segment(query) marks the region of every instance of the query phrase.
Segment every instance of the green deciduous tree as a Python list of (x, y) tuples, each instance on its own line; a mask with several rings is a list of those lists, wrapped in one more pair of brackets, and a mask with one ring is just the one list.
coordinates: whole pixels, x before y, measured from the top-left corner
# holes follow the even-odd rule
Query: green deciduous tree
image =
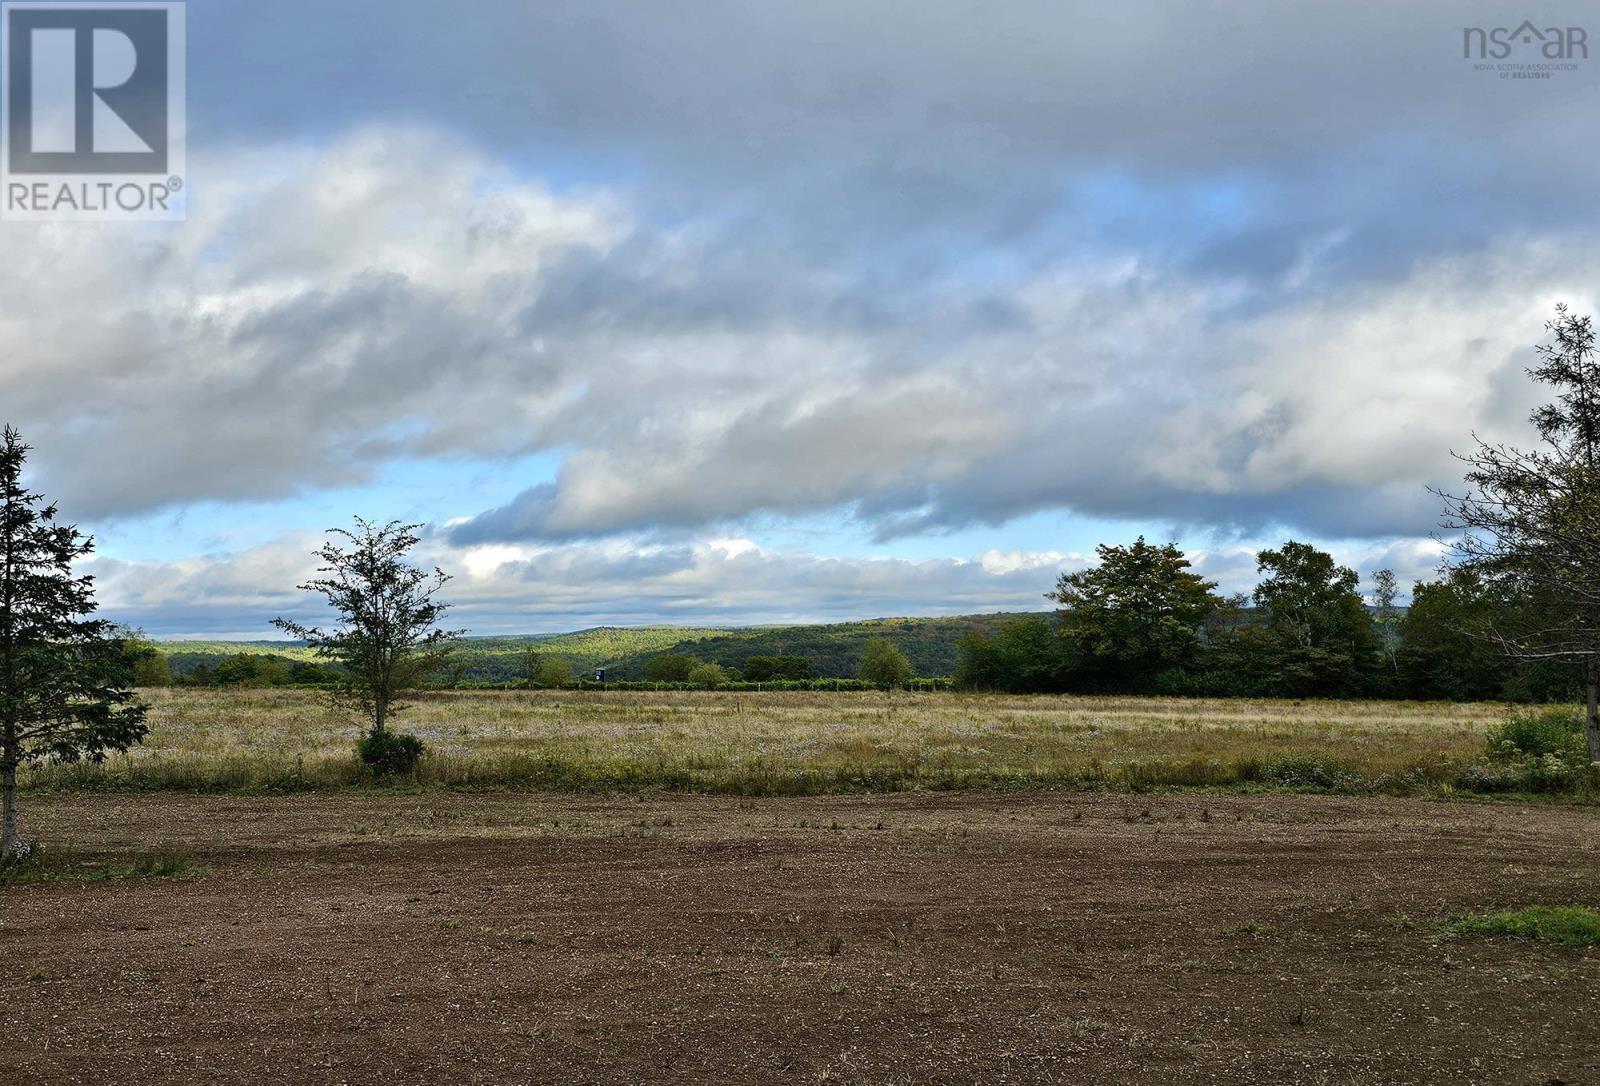
[(963, 635), (957, 646), (957, 662), (954, 680), (956, 687), (969, 690), (1009, 690), (1009, 675), (999, 641), (986, 629), (974, 629)]
[(996, 690), (1019, 693), (1057, 692), (1071, 688), (1074, 680), (1074, 646), (1070, 640), (1059, 635), (1048, 616), (1018, 618), (1004, 623), (997, 633), (977, 629), (964, 636), (959, 644), (955, 681), (957, 686), (967, 689)]
[(912, 679), (912, 668), (905, 654), (886, 638), (871, 638), (864, 646), (858, 672), (859, 679), (886, 689), (905, 687)]
[(372, 736), (384, 734), (391, 716), (403, 708), (395, 698), (444, 666), (455, 641), (464, 631), (438, 628), (448, 608), (436, 595), (450, 578), (436, 567), (431, 573), (410, 564), (406, 556), (419, 541), (415, 526), (393, 521), (381, 526), (357, 517), (354, 530), (330, 529), (331, 539), (319, 549), (320, 576), (297, 587), (324, 596), (340, 623), (329, 630), (279, 618), (273, 623), (291, 636), (307, 643), (321, 658), (338, 663), (343, 670), (340, 693), (367, 718)]
[(551, 655), (543, 655), (540, 659), (536, 676), (537, 683), (543, 687), (559, 688), (571, 682), (573, 678), (573, 665), (566, 657)]
[(136, 687), (165, 687), (173, 685), (173, 677), (166, 659), (155, 643), (149, 640), (144, 631), (126, 625), (118, 624), (112, 628), (111, 635), (121, 642), (129, 660), (132, 671), (131, 682)]
[(1263, 550), (1258, 553), (1258, 571), (1267, 575), (1254, 590), (1254, 599), (1273, 638), (1275, 683), (1286, 694), (1355, 694), (1370, 680), (1379, 649), (1378, 638), (1357, 587), (1360, 581), (1355, 571), (1337, 564), (1331, 554), (1304, 543), (1289, 541), (1277, 550)]
[(212, 680), (218, 685), (254, 686), (267, 687), (289, 685), (292, 661), (271, 655), (243, 653), (227, 657), (218, 663), (212, 672)]
[(686, 676), (686, 681), (696, 686), (706, 689), (716, 689), (726, 684), (727, 680), (726, 672), (719, 665), (712, 663), (701, 663), (690, 670)]
[(535, 648), (529, 648), (521, 654), (519, 662), (519, 669), (525, 684), (530, 689), (537, 685), (539, 681), (540, 669), (543, 657), (541, 653)]
[(752, 682), (766, 682), (778, 680), (800, 681), (813, 678), (813, 670), (810, 660), (804, 656), (786, 655), (752, 655), (745, 660), (741, 670), (744, 680)]
[(682, 653), (667, 653), (650, 658), (645, 664), (643, 673), (646, 680), (653, 682), (688, 682), (689, 675), (701, 663), (695, 657)]
[[(1519, 601), (1504, 596), (1504, 585), (1481, 578), (1470, 569), (1450, 569), (1438, 580), (1414, 585), (1411, 602), (1398, 625), (1400, 644), (1396, 659), (1404, 689), (1410, 697), (1467, 701), (1528, 697), (1527, 677), (1516, 674), (1515, 663), (1483, 631), (1506, 626), (1510, 613), (1519, 607)], [(1548, 693), (1548, 683), (1540, 682), (1538, 693)]]
[(1200, 629), (1222, 601), (1215, 593), (1216, 584), (1192, 572), (1187, 557), (1173, 544), (1151, 545), (1141, 536), (1130, 546), (1099, 545), (1097, 567), (1061, 576), (1054, 590), (1046, 595), (1061, 605), (1060, 622), (1061, 634), (1073, 642), (1081, 671), (1090, 684), (1123, 689), (1145, 687), (1159, 672), (1192, 666), (1201, 643)]
[(58, 523), (56, 507), (22, 486), (22, 471), (30, 449), (8, 425), (0, 436), (0, 778), (3, 782), (3, 828), (0, 832), (0, 859), (10, 859), (20, 852), (15, 803), (18, 768), (27, 761), (49, 758), (98, 761), (109, 751), (124, 751), (144, 737), (146, 707), (132, 701), (132, 660), (110, 622), (90, 618), (95, 609), (92, 577), (74, 575), (73, 563), (91, 553), (94, 544), (71, 525)]

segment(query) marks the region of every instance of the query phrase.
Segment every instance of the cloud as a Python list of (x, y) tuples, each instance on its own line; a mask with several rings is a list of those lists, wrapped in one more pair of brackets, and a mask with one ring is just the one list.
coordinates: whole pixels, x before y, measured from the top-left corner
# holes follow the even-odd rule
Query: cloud
[(1274, 526), (1336, 538), (1427, 533), (1436, 513), (1424, 486), (1454, 477), (1449, 452), (1474, 429), (1516, 435), (1532, 391), (1517, 377), (1544, 316), (1558, 297), (1588, 308), (1598, 262), (1565, 238), (1505, 239), (1477, 256), (1420, 259), (1405, 277), (1302, 288), (1305, 266), (1272, 287), (1198, 274), (1188, 264), (1133, 251), (1079, 255), (1025, 275), (882, 283), (863, 301), (851, 280), (825, 277), (707, 224), (671, 227), (644, 221), (618, 191), (554, 194), (473, 148), (429, 129), (358, 130), (324, 148), (240, 151), (215, 163), (208, 207), (185, 230), (144, 236), (78, 226), (21, 235), (0, 275), (8, 316), (0, 320), (0, 402), (36, 445), (41, 476), (74, 515), (96, 520), (188, 503), (282, 497), (364, 480), (397, 458), (498, 458), (552, 450), (562, 457), (556, 477), (450, 528), (455, 544), (521, 543), (737, 526), (755, 517), (850, 512), (882, 539), (1007, 520), (1046, 508), (1255, 534)]
[[(744, 539), (717, 539), (664, 545), (618, 539), (602, 544), (457, 549), (434, 541), (417, 554), (421, 564), (438, 564), (456, 576), (445, 595), (455, 605), (449, 620), (476, 633), (558, 631), (598, 624), (631, 625), (663, 623), (728, 625), (842, 620), (870, 616), (973, 613), (1000, 609), (1039, 610), (1058, 570), (1083, 566), (1082, 556), (1046, 554), (915, 561), (885, 558), (846, 559), (765, 550)], [(279, 615), (314, 622), (325, 617), (314, 599), (293, 589), (314, 570), (313, 537), (294, 535), (234, 554), (148, 562), (96, 559), (86, 568), (96, 576), (102, 608), (114, 619), (136, 623), (157, 636), (274, 637), (268, 620)]]
[[(1351, 225), (1353, 259), (1390, 262), (1420, 241), (1445, 244), (1460, 227), (1516, 219), (1539, 229), (1571, 221), (1571, 201), (1588, 195), (1583, 168), (1529, 170), (1526, 165), (1554, 147), (1585, 160), (1591, 153), (1565, 139), (1568, 111), (1581, 109), (1592, 77), (1584, 70), (1535, 85), (1510, 86), (1461, 57), (1464, 25), (1517, 25), (1529, 11), (1508, 0), (1461, 11), (1372, 0), (1300, 8), (1291, 22), (1262, 0), (1220, 0), (1200, 8), (1146, 0), (1091, 11), (1047, 0), (981, 6), (968, 0), (827, 0), (780, 6), (709, 0), (694, 20), (648, 0), (478, 0), (469, 19), (442, 11), (434, 0), (351, 0), (336, 11), (318, 0), (217, 0), (191, 30), (196, 143), (268, 141), (341, 131), (381, 116), (425, 117), (509, 157), (637, 180), (663, 212), (753, 212), (747, 226), (781, 233), (816, 254), (895, 243), (929, 255), (953, 232), (968, 244), (1024, 245), (1062, 214), (1060, 191), (1083, 173), (1120, 176), (1166, 189), (1246, 182), (1271, 215), (1226, 238), (1242, 267), (1291, 260), (1306, 235)], [(1590, 10), (1576, 3), (1556, 3), (1540, 16), (1557, 25), (1582, 25)]]
[[(913, 583), (1010, 599), (1004, 524), (1040, 510), (1170, 525), (1215, 542), (1305, 532), (1361, 550), (1424, 535), (1438, 512), (1425, 487), (1452, 480), (1472, 429), (1522, 440), (1532, 393), (1520, 369), (1557, 299), (1593, 308), (1596, 224), (1587, 179), (1595, 152), (1569, 137), (1589, 72), (1510, 88), (1460, 59), (1460, 20), (1468, 16), (1374, 1), (1299, 11), (1291, 27), (1263, 4), (1224, 2), (1201, 10), (1147, 2), (1084, 14), (1056, 3), (714, 3), (698, 18), (630, 0), (480, 1), (470, 19), (417, 0), (218, 2), (192, 20), (192, 219), (158, 229), (0, 225), (0, 415), (23, 427), (40, 481), (72, 516), (105, 524), (199, 504), (302, 498), (375, 479), (400, 464), (529, 463), (540, 452), (538, 473), (490, 495), (453, 493), (451, 511), (477, 514), (439, 527), (472, 570), (517, 554), (538, 587), (572, 614), (629, 611), (626, 593), (585, 600), (561, 581), (656, 584), (640, 613), (816, 614), (918, 599)], [(709, 540), (807, 520), (850, 519), (891, 552), (897, 540), (989, 525), (996, 547), (973, 578), (752, 552), (696, 559)], [(142, 570), (139, 591), (195, 585), (200, 599), (231, 599), (240, 615), (282, 604), (221, 582), (248, 561)], [(773, 577), (787, 601), (738, 588), (750, 570)], [(138, 605), (182, 616), (181, 588)], [(1473, 11), (1471, 19), (1516, 24), (1514, 4)], [(715, 574), (732, 594), (694, 596), (697, 576)]]
[[(554, 632), (600, 625), (747, 625), (844, 621), (874, 617), (1048, 610), (1045, 596), (1061, 573), (1090, 567), (1094, 556), (1062, 551), (988, 550), (969, 557), (914, 560), (879, 557), (839, 557), (765, 548), (744, 537), (706, 538), (667, 543), (618, 537), (603, 542), (458, 547), (435, 535), (425, 540), (415, 556), (421, 566), (439, 565), (454, 577), (443, 596), (453, 605), (449, 621), (476, 634)], [(294, 534), (234, 553), (137, 562), (98, 557), (85, 566), (96, 578), (100, 603), (108, 617), (141, 626), (155, 636), (258, 639), (278, 636), (268, 623), (278, 615), (313, 624), (328, 618), (316, 598), (294, 588), (314, 574), (317, 535)], [(1407, 595), (1413, 581), (1433, 578), (1440, 550), (1432, 541), (1385, 540), (1334, 546), (1336, 559), (1360, 571), (1365, 589), (1378, 568), (1394, 568)], [(1257, 581), (1255, 547), (1239, 543), (1189, 550), (1194, 569), (1229, 593), (1250, 591)]]
[(558, 476), (453, 529), (457, 542), (575, 537), (657, 526), (693, 527), (765, 512), (794, 515), (847, 506), (884, 539), (975, 524), (996, 524), (1043, 508), (1256, 533), (1275, 526), (1334, 538), (1428, 533), (1438, 518), (1428, 485), (1449, 482), (1459, 472), (1449, 450), (1469, 445), (1471, 431), (1526, 438), (1523, 421), (1536, 393), (1520, 376), (1532, 341), (1557, 298), (1590, 304), (1586, 283), (1600, 268), (1549, 241), (1509, 241), (1479, 257), (1427, 260), (1401, 281), (1331, 287), (1312, 299), (1251, 291), (1255, 306), (1242, 311), (1236, 287), (1196, 280), (1181, 268), (1133, 259), (1063, 268), (1019, 286), (1009, 299), (1017, 323), (985, 332), (932, 314), (936, 335), (904, 327), (769, 338), (757, 334), (743, 347), (763, 382), (729, 376), (738, 341), (683, 348), (671, 385), (655, 383), (631, 405), (618, 387), (603, 397), (605, 418), (631, 420), (567, 457)]
[(505, 326), (550, 263), (577, 249), (603, 249), (627, 229), (602, 197), (555, 197), (536, 182), (507, 183), (503, 169), (437, 132), (388, 128), (358, 132), (319, 152), (283, 145), (199, 160), (209, 192), (183, 229), (136, 232), (117, 226), (7, 227), (0, 290), (8, 301), (0, 326), (0, 409), (39, 448), (35, 466), (78, 516), (97, 519), (196, 501), (272, 498), (362, 479), (396, 455), (496, 451), (525, 444), (520, 435), (559, 407), (565, 376), (535, 340)]

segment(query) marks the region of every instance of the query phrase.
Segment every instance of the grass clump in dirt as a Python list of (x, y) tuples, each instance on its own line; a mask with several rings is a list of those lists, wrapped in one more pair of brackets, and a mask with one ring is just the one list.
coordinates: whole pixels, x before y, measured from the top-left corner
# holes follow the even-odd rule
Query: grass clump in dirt
[(1501, 911), (1455, 918), (1446, 923), (1449, 931), (1460, 935), (1529, 939), (1580, 947), (1600, 946), (1600, 910), (1579, 906), (1532, 906), (1519, 909)]
[(1270, 936), (1276, 932), (1274, 927), (1258, 921), (1252, 920), (1243, 924), (1227, 929), (1225, 934), (1244, 936), (1254, 938)]
[(163, 850), (110, 858), (91, 858), (67, 850), (36, 848), (25, 858), (0, 865), (0, 887), (58, 881), (106, 881), (153, 878), (188, 878), (204, 874), (204, 868), (197, 866), (190, 854), (181, 850)]

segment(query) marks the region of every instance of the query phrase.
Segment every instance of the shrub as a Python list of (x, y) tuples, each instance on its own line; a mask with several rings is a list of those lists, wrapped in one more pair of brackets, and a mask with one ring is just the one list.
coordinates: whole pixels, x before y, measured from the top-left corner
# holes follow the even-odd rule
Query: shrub
[(882, 688), (890, 689), (907, 686), (912, 677), (912, 669), (906, 656), (888, 638), (872, 638), (864, 647), (859, 670), (859, 678), (863, 681)]
[(645, 681), (656, 682), (680, 682), (689, 681), (690, 674), (695, 671), (699, 663), (694, 657), (681, 653), (667, 653), (650, 659), (645, 663), (644, 674)]
[(715, 689), (725, 684), (727, 680), (726, 674), (720, 666), (712, 663), (706, 663), (696, 667), (688, 673), (687, 680), (691, 685), (705, 689)]
[(573, 677), (572, 663), (567, 658), (556, 656), (542, 656), (538, 662), (535, 681), (542, 686), (560, 688), (571, 682)]
[(1460, 768), (1453, 782), (1453, 788), (1464, 792), (1484, 794), (1508, 793), (1518, 791), (1523, 783), (1514, 769), (1503, 764), (1493, 765), (1470, 764)]
[(1549, 706), (1536, 709), (1515, 711), (1500, 725), (1490, 730), (1487, 741), (1489, 756), (1498, 760), (1510, 761), (1530, 756), (1540, 757), (1553, 754), (1565, 762), (1580, 763), (1587, 761), (1587, 750), (1584, 734), (1584, 719), (1582, 714), (1564, 706)]
[(1570, 756), (1564, 757), (1556, 752), (1527, 757), (1522, 760), (1522, 785), (1524, 790), (1534, 792), (1561, 792), (1576, 788), (1583, 778), (1587, 757), (1581, 756), (1575, 760)]
[(1291, 755), (1271, 760), (1261, 767), (1260, 773), (1262, 781), (1286, 788), (1309, 788), (1324, 789), (1349, 787), (1356, 778), (1350, 767), (1334, 760), (1310, 755)]
[(373, 774), (381, 776), (411, 773), (426, 750), (422, 740), (414, 736), (385, 731), (368, 733), (358, 741), (357, 748), (360, 759)]

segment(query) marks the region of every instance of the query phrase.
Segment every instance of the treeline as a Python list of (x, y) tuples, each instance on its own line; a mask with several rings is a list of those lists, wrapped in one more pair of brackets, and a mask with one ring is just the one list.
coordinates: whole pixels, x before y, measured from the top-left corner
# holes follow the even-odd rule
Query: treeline
[(966, 615), (883, 619), (827, 624), (787, 626), (726, 631), (685, 641), (656, 652), (616, 659), (609, 665), (618, 678), (644, 679), (654, 659), (662, 655), (687, 655), (718, 666), (730, 673), (745, 671), (751, 659), (774, 657), (806, 661), (816, 678), (855, 677), (868, 642), (885, 639), (905, 656), (916, 676), (951, 676), (956, 668), (958, 643), (964, 635), (979, 627), (994, 627), (1012, 616)]
[[(869, 639), (858, 654), (852, 676), (818, 676), (808, 658), (796, 655), (748, 654), (738, 666), (728, 667), (681, 652), (660, 653), (645, 660), (642, 678), (620, 677), (607, 670), (578, 669), (570, 658), (535, 647), (525, 649), (512, 666), (490, 675), (469, 673), (462, 659), (451, 659), (448, 666), (420, 675), (418, 687), (437, 689), (619, 689), (856, 690), (894, 688), (947, 689), (953, 684), (948, 677), (917, 678), (908, 658), (887, 638)], [(138, 630), (124, 629), (120, 635), (133, 666), (134, 685), (142, 687), (193, 687), (230, 686), (255, 687), (314, 686), (335, 687), (347, 681), (347, 671), (338, 664), (319, 664), (270, 653), (174, 653), (165, 655)]]
[(123, 626), (113, 630), (113, 636), (120, 641), (131, 670), (131, 683), (137, 687), (200, 686), (314, 686), (337, 684), (343, 677), (343, 670), (335, 666), (294, 659), (273, 653), (243, 652), (229, 654), (207, 653), (166, 653), (140, 630)]
[(1377, 573), (1367, 602), (1356, 573), (1312, 545), (1292, 541), (1257, 553), (1260, 581), (1250, 595), (1221, 596), (1215, 584), (1194, 573), (1184, 553), (1173, 544), (1153, 545), (1140, 538), (1128, 547), (1101, 545), (1097, 567), (1062, 576), (1049, 596), (1061, 606), (1056, 615), (1025, 618), (967, 635), (960, 645), (955, 683), (962, 688), (1016, 692), (1130, 693), (1172, 695), (1543, 701), (1575, 697), (1578, 681), (1569, 667), (1514, 658), (1505, 653), (1488, 631), (1512, 627), (1526, 618), (1527, 605), (1468, 571), (1456, 570), (1414, 587), (1410, 608), (1396, 607), (1396, 579), (1387, 570)]
[[(237, 653), (220, 657), (191, 654), (173, 654), (160, 663), (151, 662), (146, 670), (142, 667), (139, 685), (218, 686), (319, 686), (338, 682), (343, 673), (332, 666), (297, 660), (277, 655), (256, 653)], [(163, 665), (169, 675), (166, 682), (158, 682)]]
[[(1176, 545), (1152, 545), (1142, 538), (1127, 546), (1101, 546), (1096, 568), (1062, 576), (1049, 596), (1060, 608), (1054, 613), (914, 619), (732, 633), (673, 644), (663, 630), (654, 635), (672, 648), (630, 657), (620, 666), (606, 665), (608, 689), (845, 689), (909, 685), (915, 676), (949, 676), (962, 689), (1030, 693), (1128, 693), (1201, 696), (1384, 697), (1435, 700), (1549, 701), (1575, 698), (1578, 680), (1569, 666), (1509, 656), (1486, 631), (1524, 626), (1532, 610), (1499, 581), (1487, 584), (1463, 569), (1415, 586), (1409, 608), (1396, 606), (1397, 584), (1385, 570), (1366, 586), (1329, 554), (1299, 541), (1258, 553), (1259, 583), (1250, 595), (1225, 596), (1197, 573)], [(337, 686), (345, 677), (338, 663), (318, 663), (265, 651), (163, 653), (130, 630), (138, 686)], [(590, 661), (546, 649), (547, 642), (486, 641), (454, 655), (449, 668), (425, 676), (425, 686), (571, 688), (595, 685)], [(921, 677), (916, 685), (936, 689), (949, 684)]]
[[(644, 662), (642, 678), (614, 674), (609, 670), (597, 671), (594, 683), (617, 689), (635, 688), (820, 690), (906, 688), (916, 683), (927, 689), (949, 687), (949, 679), (917, 679), (909, 658), (887, 637), (868, 639), (857, 654), (853, 678), (817, 675), (809, 657), (791, 654), (774, 655), (757, 653), (746, 655), (738, 666), (730, 667), (683, 652), (669, 652), (653, 655)], [(565, 687), (573, 684), (572, 669), (566, 659), (532, 648), (526, 655), (524, 665), (526, 685), (540, 687)]]
[(754, 654), (746, 656), (741, 666), (729, 667), (682, 652), (671, 652), (649, 658), (643, 666), (643, 680), (647, 683), (679, 683), (718, 686), (730, 681), (740, 681), (749, 683), (808, 682), (816, 677), (811, 660), (803, 656)]

